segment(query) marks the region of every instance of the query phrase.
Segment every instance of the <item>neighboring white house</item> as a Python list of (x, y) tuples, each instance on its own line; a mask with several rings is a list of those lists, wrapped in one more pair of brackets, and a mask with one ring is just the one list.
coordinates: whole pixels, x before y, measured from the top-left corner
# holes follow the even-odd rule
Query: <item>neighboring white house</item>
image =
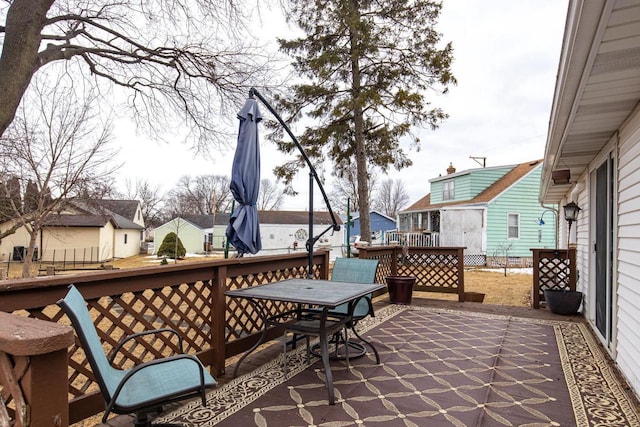
[[(229, 214), (218, 213), (215, 219), (216, 225), (213, 229), (213, 217), (209, 215), (185, 215), (174, 219), (156, 228), (154, 235), (154, 253), (156, 253), (166, 235), (171, 232), (176, 232), (187, 252), (192, 253), (204, 253), (207, 247), (206, 242), (212, 243), (212, 249), (219, 250), (224, 247), (226, 227), (229, 221)], [(309, 213), (304, 211), (258, 211), (262, 243), (262, 250), (256, 255), (270, 255), (295, 251), (304, 249), (308, 234), (308, 227)], [(340, 231), (326, 233), (314, 248), (325, 247), (335, 249), (335, 253), (339, 255), (341, 247), (344, 243), (344, 227)], [(331, 223), (329, 212), (314, 212), (314, 237), (325, 230)], [(339, 224), (343, 224), (341, 220), (337, 218)]]
[(154, 249), (153, 253), (156, 254), (167, 234), (172, 232), (177, 234), (185, 249), (189, 253), (203, 253), (209, 250), (221, 250), (225, 247), (223, 246), (226, 227), (229, 221), (229, 213), (217, 213), (215, 216), (215, 228), (213, 224), (214, 218), (212, 215), (183, 215), (175, 218), (170, 221), (159, 226), (154, 231)]
[[(595, 333), (637, 395), (640, 395), (640, 0), (571, 0), (569, 7), (546, 145), (541, 185), (540, 201), (561, 205), (576, 202), (582, 210), (567, 237), (568, 223), (562, 219), (561, 246), (566, 247), (569, 240), (577, 249), (578, 290), (584, 291), (583, 314)], [(553, 180), (554, 173), (569, 169), (570, 183), (562, 184)]]
[[(143, 235), (144, 223), (139, 202), (135, 200), (92, 200), (90, 201), (75, 201), (63, 212), (48, 217), (40, 234), (37, 238), (37, 245), (34, 258), (49, 262), (53, 261), (60, 262), (100, 262), (116, 258), (124, 258), (139, 254)], [(0, 243), (0, 261), (9, 259), (18, 261), (24, 253), (29, 243), (29, 236), (25, 229), (21, 228), (11, 235), (4, 238)], [(6, 224), (0, 224), (1, 228)]]
[[(305, 250), (305, 244), (308, 238), (309, 220), (309, 211), (258, 211), (263, 249), (259, 254), (268, 255), (290, 252), (300, 250)], [(344, 235), (345, 231), (340, 218), (336, 216), (336, 220), (341, 226), (340, 230), (326, 233), (321, 240), (313, 247), (317, 249), (322, 247), (331, 249), (331, 259), (341, 255), (342, 247), (345, 243)], [(329, 227), (332, 223), (329, 213), (325, 211), (316, 211), (313, 213), (314, 223), (313, 228), (314, 236), (318, 235)]]

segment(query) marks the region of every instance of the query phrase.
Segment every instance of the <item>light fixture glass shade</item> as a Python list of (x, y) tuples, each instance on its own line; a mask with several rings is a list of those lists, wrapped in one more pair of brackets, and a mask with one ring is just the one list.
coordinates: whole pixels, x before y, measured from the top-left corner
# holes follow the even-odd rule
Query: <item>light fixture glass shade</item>
[(565, 219), (568, 221), (575, 221), (577, 218), (578, 214), (581, 209), (575, 202), (571, 202), (564, 206), (563, 205)]

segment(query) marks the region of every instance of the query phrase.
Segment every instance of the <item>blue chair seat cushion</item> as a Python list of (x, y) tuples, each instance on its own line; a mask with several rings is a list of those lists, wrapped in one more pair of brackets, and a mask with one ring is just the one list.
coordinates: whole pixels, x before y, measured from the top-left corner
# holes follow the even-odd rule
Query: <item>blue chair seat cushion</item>
[[(194, 356), (184, 355), (178, 355), (152, 361), (140, 366), (140, 369), (122, 370), (111, 371), (117, 376), (121, 376), (120, 381), (124, 380), (128, 375), (114, 404), (121, 409), (136, 408), (156, 402), (154, 396), (163, 396), (160, 401), (165, 400), (168, 395), (175, 398), (181, 394), (190, 394), (201, 387), (200, 378), (200, 363)], [(203, 373), (205, 387), (212, 387), (217, 383), (205, 369)]]

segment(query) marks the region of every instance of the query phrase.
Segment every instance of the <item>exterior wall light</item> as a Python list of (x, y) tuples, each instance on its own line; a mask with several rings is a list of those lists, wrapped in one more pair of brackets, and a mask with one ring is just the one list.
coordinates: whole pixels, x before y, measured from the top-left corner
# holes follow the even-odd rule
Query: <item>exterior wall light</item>
[(567, 249), (569, 249), (570, 236), (570, 232), (571, 228), (573, 222), (577, 220), (578, 213), (581, 209), (575, 202), (571, 202), (563, 206), (564, 214), (565, 218), (568, 223), (567, 240)]

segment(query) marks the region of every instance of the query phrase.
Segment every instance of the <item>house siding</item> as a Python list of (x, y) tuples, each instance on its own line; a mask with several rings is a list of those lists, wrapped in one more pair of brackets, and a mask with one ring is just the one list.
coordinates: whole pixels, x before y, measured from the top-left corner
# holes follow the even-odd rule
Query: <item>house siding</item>
[[(140, 254), (141, 234), (139, 230), (123, 229), (121, 230), (115, 230), (114, 258), (126, 258)], [(125, 234), (126, 236), (126, 244), (125, 241)]]
[(498, 168), (482, 169), (472, 172), (473, 179), (471, 181), (470, 194), (470, 198), (475, 197), (495, 182), (501, 178), (514, 168), (511, 166)]
[[(370, 227), (372, 233), (380, 232), (384, 232), (396, 229), (396, 222), (376, 212), (372, 211), (370, 214)], [(350, 236), (359, 235), (361, 234), (360, 229), (360, 221), (359, 217), (354, 219), (353, 220), (353, 226), (350, 228), (349, 233)], [(345, 235), (345, 243), (346, 241), (346, 232)]]
[[(15, 233), (8, 236), (0, 240), (0, 261), (4, 261), (11, 260), (13, 255), (13, 248), (16, 246), (22, 246), (27, 247), (29, 243), (29, 236), (24, 228), (19, 228)], [(14, 223), (10, 221), (5, 224), (6, 226), (1, 229), (8, 228)]]
[[(589, 229), (591, 213), (591, 209), (587, 208), (581, 211), (575, 224), (577, 253), (576, 258), (578, 277), (577, 289), (584, 293), (584, 301), (590, 301), (590, 288), (589, 284), (592, 278), (595, 274), (595, 270), (591, 270), (596, 266), (589, 261), (592, 254), (590, 240), (590, 235), (591, 231)], [(578, 193), (575, 201), (579, 206), (586, 207), (590, 207), (590, 192), (589, 175), (582, 178), (584, 186), (584, 190)], [(561, 215), (561, 228), (560, 247), (566, 247), (567, 243), (567, 223)], [(585, 318), (589, 318), (594, 319), (593, 309), (588, 304), (584, 304), (582, 310)], [(570, 201), (564, 200), (563, 205)]]
[(177, 234), (187, 253), (200, 253), (204, 252), (204, 231), (187, 221), (181, 218), (176, 218), (156, 228), (154, 235), (154, 254), (156, 254), (164, 239), (169, 233), (173, 232)]
[(87, 262), (92, 261), (94, 262), (108, 260), (112, 255), (111, 245), (104, 246), (104, 242), (101, 239), (101, 233), (100, 229), (88, 227), (64, 227), (58, 228), (52, 227), (48, 227), (42, 230), (42, 260), (49, 262), (53, 261), (60, 262)]
[(616, 355), (617, 363), (636, 393), (640, 392), (640, 320), (640, 113), (636, 112), (632, 119), (620, 130), (618, 158), (618, 187), (617, 260), (617, 320)]
[(105, 226), (99, 229), (98, 238), (98, 245), (100, 252), (100, 256), (101, 260), (112, 259), (114, 256), (114, 249), (115, 251), (114, 243), (115, 229), (112, 223), (108, 222)]
[[(306, 238), (302, 239), (296, 239), (296, 232), (302, 230), (305, 236), (308, 234), (308, 224), (261, 224), (260, 228), (263, 247), (259, 255), (271, 255), (305, 250)], [(344, 231), (342, 231), (332, 233), (330, 232), (322, 236), (327, 238), (329, 242), (317, 243), (314, 247), (316, 250), (321, 247), (331, 247), (331, 259), (335, 259), (336, 256), (341, 256), (342, 248), (344, 248)], [(319, 224), (314, 226), (313, 233), (317, 235), (326, 229), (327, 225)], [(298, 244), (294, 250), (294, 242)]]
[[(540, 226), (538, 221), (545, 209), (541, 207), (538, 198), (540, 178), (542, 169), (540, 165), (488, 204), (487, 221), (487, 256), (505, 256), (505, 249), (508, 248), (506, 255), (514, 257), (531, 257), (531, 248), (555, 248), (555, 225), (553, 220), (545, 221), (544, 225)], [(508, 231), (507, 220), (510, 213), (519, 214), (519, 238), (508, 238)]]
[[(507, 173), (513, 169), (513, 166), (504, 166), (506, 167), (487, 168), (474, 170), (460, 175), (444, 176), (431, 181), (431, 203), (435, 204), (469, 200), (475, 197), (502, 177)], [(443, 201), (442, 194), (442, 184), (452, 179), (455, 180), (455, 198)]]

